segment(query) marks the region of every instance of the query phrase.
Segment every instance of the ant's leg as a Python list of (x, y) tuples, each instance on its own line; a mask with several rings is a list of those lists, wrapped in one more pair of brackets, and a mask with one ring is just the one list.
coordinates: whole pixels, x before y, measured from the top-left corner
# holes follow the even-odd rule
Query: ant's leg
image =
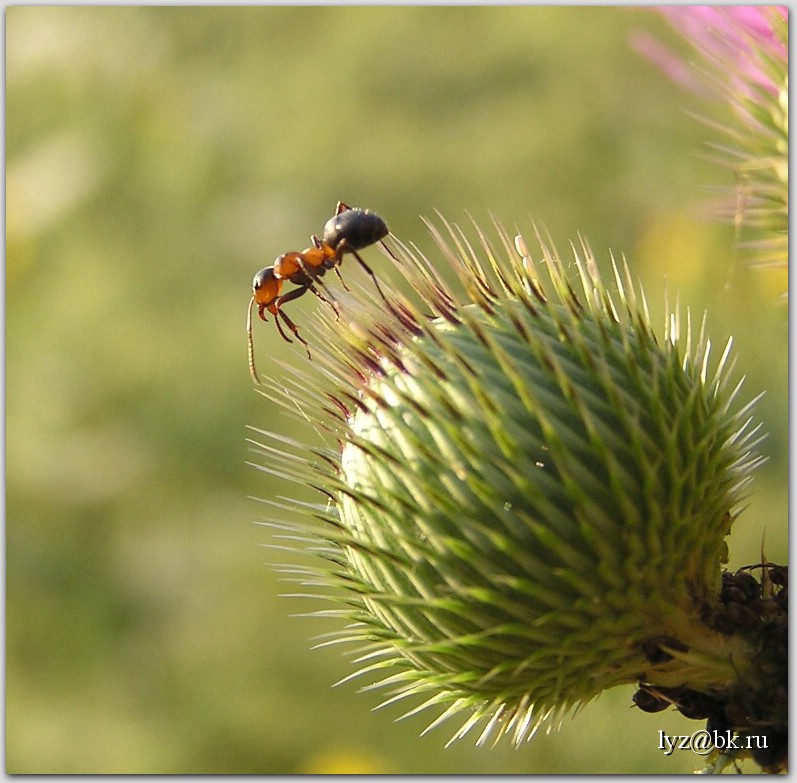
[(339, 215), (343, 212), (351, 209), (352, 208), (344, 203), (345, 202), (338, 201), (336, 207), (335, 216)]
[(331, 301), (324, 296), (315, 286), (311, 284), (308, 287), (311, 292), (323, 302), (327, 304), (332, 308), (335, 313), (336, 320), (340, 319), (339, 318), (339, 313), (338, 308), (334, 301)]
[[(341, 284), (346, 291), (351, 291), (348, 287), (340, 274), (338, 267), (340, 263), (340, 259), (332, 255), (331, 260), (327, 259), (324, 263), (324, 272), (333, 268)], [(314, 272), (312, 268), (307, 268), (303, 260), (300, 255), (297, 261), (302, 271), (307, 277), (315, 280), (321, 276)], [(311, 241), (314, 247), (319, 250), (324, 247), (323, 241), (316, 235), (311, 235)]]
[[(269, 306), (269, 310), (273, 315), (277, 329), (282, 339), (289, 343), (293, 342), (285, 333), (279, 321), (278, 313), (279, 301), (275, 301), (272, 305)], [(268, 322), (265, 312), (266, 306), (264, 305), (260, 305), (258, 311), (259, 316), (264, 322)], [(251, 337), (251, 331), (250, 334), (250, 348), (252, 348)], [(254, 366), (250, 365), (250, 369)]]
[(289, 294), (281, 297), (274, 301), (270, 309), (273, 316), (278, 331), (281, 337), (287, 342), (291, 343), (293, 342), (285, 333), (280, 322), (280, 314), (284, 317), (291, 327), (297, 337), (296, 331), (298, 327), (292, 324), (285, 314), (280, 312), (280, 307), (283, 302), (297, 297), (290, 294), (294, 294), (301, 295), (307, 289), (297, 289)]
[[(279, 315), (281, 315), (288, 320), (284, 313), (278, 310), (275, 316), (275, 322), (279, 333), (284, 340), (289, 343), (293, 342), (285, 333), (280, 322)], [(298, 334), (295, 335), (298, 337)], [(295, 328), (298, 329), (298, 327)]]
[[(304, 345), (309, 359), (311, 358), (311, 355), (308, 343), (303, 339), (299, 333), (299, 328), (283, 310), (278, 310), (278, 315), (282, 317), (297, 339), (300, 342)], [(277, 323), (279, 328), (279, 320), (277, 317)], [(280, 330), (282, 334), (281, 327)]]
[(339, 263), (346, 252), (350, 252), (356, 259), (361, 266), (372, 279), (383, 301), (389, 304), (389, 302), (382, 290), (375, 275), (372, 270), (364, 261), (359, 254), (348, 246), (348, 241), (344, 238), (337, 244), (336, 253)]
[[(253, 356), (253, 349), (251, 319), (251, 304), (255, 301), (254, 296), (250, 302), (250, 306), (247, 321), (247, 329), (249, 338), (250, 358), (250, 371), (254, 371)], [(293, 342), (287, 336), (282, 329), (277, 316), (279, 301), (276, 301), (267, 307), (274, 317), (278, 330), (282, 338), (287, 342)], [(258, 314), (261, 320), (268, 322), (265, 312), (267, 306), (261, 303), (258, 307)], [(256, 373), (252, 372), (252, 377), (258, 382), (260, 381), (256, 377)]]
[[(277, 328), (282, 338), (287, 342), (291, 343), (292, 341), (284, 332), (280, 324), (279, 319), (277, 316), (278, 310), (278, 303), (276, 302), (270, 307), (273, 307), (272, 314), (274, 317)], [(259, 317), (265, 322), (269, 322), (264, 313), (265, 305), (260, 305), (258, 311)], [(248, 322), (250, 345), (250, 352), (252, 349), (251, 324)], [(250, 369), (253, 369), (253, 364), (250, 362)]]
[(305, 294), (311, 287), (313, 283), (309, 282), (308, 283), (290, 291), (284, 295), (279, 297), (274, 303), (278, 311), (281, 308), (283, 304), (294, 300)]
[[(310, 288), (313, 283), (319, 283), (322, 288), (326, 289), (325, 284), (319, 279), (325, 274), (327, 270), (333, 267), (329, 259), (325, 260), (320, 266), (308, 266), (302, 254), (298, 254), (296, 261), (301, 271), (309, 282), (305, 285)], [(329, 300), (322, 298), (330, 304), (334, 309), (334, 305)], [(328, 292), (331, 299), (334, 300), (334, 296)]]
[[(293, 333), (297, 340), (305, 345), (308, 355), (308, 359), (310, 356), (310, 352), (308, 344), (298, 333), (299, 328), (281, 308), (286, 303), (295, 300), (303, 295), (312, 288), (312, 284), (299, 287), (282, 296), (275, 301), (276, 311), (283, 319)], [(285, 336), (283, 331), (279, 322), (279, 317), (274, 316), (281, 334)]]
[(339, 269), (340, 261), (333, 268), (337, 277), (338, 277), (341, 284), (346, 291), (350, 291), (350, 290), (343, 279), (340, 273)]

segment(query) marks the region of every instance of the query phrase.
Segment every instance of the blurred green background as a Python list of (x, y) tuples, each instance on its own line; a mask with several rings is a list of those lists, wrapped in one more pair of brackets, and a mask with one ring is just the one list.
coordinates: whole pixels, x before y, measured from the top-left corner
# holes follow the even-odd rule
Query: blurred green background
[[(395, 723), (400, 707), (372, 713), (381, 696), (331, 684), (352, 670), (338, 648), (310, 651), (310, 637), (332, 629), (321, 620), (290, 617), (319, 606), (278, 595), (290, 589), (273, 574), (262, 505), (249, 498), (291, 494), (292, 488), (247, 466), (246, 424), (289, 433), (291, 425), (253, 390), (246, 368), (244, 320), (253, 273), (283, 251), (302, 248), (331, 214), (337, 199), (376, 210), (400, 239), (434, 247), (419, 217), (438, 209), (451, 220), (489, 222), (489, 213), (529, 231), (532, 219), (546, 225), (562, 253), (581, 231), (602, 263), (623, 252), (645, 286), (654, 315), (663, 313), (663, 286), (699, 313), (709, 308), (709, 330), (718, 349), (734, 334), (747, 398), (768, 391), (758, 410), (769, 436), (764, 448), (769, 457), (731, 542), (732, 566), (758, 561), (763, 538), (770, 560), (786, 560), (787, 410), (785, 271), (752, 270), (732, 248), (732, 229), (707, 219), (708, 185), (733, 186), (733, 176), (700, 156), (710, 132), (684, 110), (716, 115), (715, 108), (681, 92), (632, 50), (628, 39), (638, 29), (672, 40), (667, 27), (651, 12), (618, 8), (298, 8), (12, 7), (7, 10), (7, 627), (7, 771), (11, 773), (372, 773), (690, 772), (701, 760), (685, 751), (666, 759), (657, 747), (659, 729), (685, 734), (700, 726), (675, 714), (645, 715), (630, 708), (631, 686), (604, 695), (556, 732), (520, 748), (475, 749), (470, 738), (444, 750), (454, 725), (417, 737), (433, 715)], [(276, 361), (307, 362), (304, 353), (258, 322), (256, 340), (260, 372), (279, 377)], [(292, 306), (293, 319), (305, 323), (319, 303), (308, 296)], [(346, 276), (361, 280), (356, 263)]]

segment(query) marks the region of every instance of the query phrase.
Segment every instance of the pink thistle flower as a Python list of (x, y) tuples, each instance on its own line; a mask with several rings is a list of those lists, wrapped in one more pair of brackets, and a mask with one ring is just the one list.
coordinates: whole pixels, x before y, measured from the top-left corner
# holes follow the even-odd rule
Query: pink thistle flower
[(710, 62), (721, 68), (735, 81), (737, 87), (746, 90), (746, 84), (757, 84), (776, 94), (780, 86), (773, 83), (761, 61), (762, 57), (778, 57), (785, 62), (787, 55), (786, 44), (775, 35), (772, 23), (772, 14), (779, 14), (783, 20), (787, 19), (786, 7), (773, 6), (732, 6), (726, 7), (704, 6), (673, 6), (660, 8), (661, 12), (680, 33), (688, 41)]
[(707, 120), (707, 124), (726, 137), (723, 143), (712, 142), (710, 146), (719, 152), (724, 163), (734, 169), (738, 184), (732, 217), (740, 231), (743, 226), (756, 232), (755, 242), (748, 244), (768, 261), (784, 262), (787, 250), (788, 208), (788, 14), (786, 6), (672, 6), (655, 8), (696, 52), (697, 60), (688, 62), (660, 41), (645, 33), (637, 34), (631, 41), (635, 49), (655, 64), (676, 83), (703, 97), (726, 100), (736, 115), (736, 122), (721, 124)]

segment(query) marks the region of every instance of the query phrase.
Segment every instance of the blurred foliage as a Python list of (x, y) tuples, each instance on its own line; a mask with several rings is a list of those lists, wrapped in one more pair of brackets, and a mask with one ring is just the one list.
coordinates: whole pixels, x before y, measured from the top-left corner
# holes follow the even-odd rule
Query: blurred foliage
[[(633, 689), (607, 693), (557, 734), (537, 737), (525, 748), (476, 749), (467, 741), (443, 751), (445, 728), (418, 739), (425, 718), (392, 723), (399, 711), (370, 712), (380, 697), (330, 685), (351, 669), (335, 650), (310, 651), (309, 638), (327, 630), (316, 621), (288, 617), (311, 606), (277, 596), (288, 589), (268, 569), (270, 533), (251, 524), (266, 513), (248, 496), (267, 497), (294, 491), (247, 466), (246, 424), (291, 433), (286, 422), (253, 389), (246, 370), (244, 320), (252, 274), (283, 251), (303, 248), (341, 200), (378, 211), (402, 240), (433, 247), (419, 216), (438, 209), (451, 220), (497, 218), (528, 230), (532, 218), (548, 227), (562, 253), (581, 231), (601, 259), (623, 252), (645, 286), (654, 313), (663, 312), (663, 286), (698, 313), (707, 308), (715, 346), (734, 333), (748, 396), (768, 390), (758, 410), (770, 435), (765, 448), (770, 457), (731, 542), (732, 565), (758, 561), (763, 538), (770, 560), (786, 559), (787, 347), (782, 277), (748, 268), (732, 251), (732, 228), (709, 222), (701, 213), (705, 184), (732, 185), (699, 154), (706, 130), (683, 113), (700, 107), (632, 52), (627, 40), (634, 29), (669, 34), (654, 14), (618, 8), (20, 7), (7, 8), (6, 194), (7, 548), (7, 771), (11, 773), (388, 773), (689, 772), (701, 763), (689, 753), (666, 758), (656, 749), (658, 729), (685, 734), (699, 726), (676, 715), (648, 716), (627, 708)], [(279, 378), (281, 363), (306, 362), (304, 352), (282, 342), (271, 325), (256, 324), (259, 369)], [(290, 311), (301, 325), (318, 305), (306, 297)]]

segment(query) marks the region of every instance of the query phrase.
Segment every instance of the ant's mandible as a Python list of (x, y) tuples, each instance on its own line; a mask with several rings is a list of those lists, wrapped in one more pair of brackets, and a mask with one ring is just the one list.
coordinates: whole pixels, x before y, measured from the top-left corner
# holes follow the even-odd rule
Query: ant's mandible
[[(357, 252), (383, 239), (389, 232), (384, 220), (369, 210), (350, 207), (339, 201), (334, 216), (326, 222), (321, 240), (315, 235), (311, 236), (312, 246), (300, 252), (292, 251), (279, 256), (272, 266), (260, 270), (253, 278), (253, 293), (249, 303), (247, 318), (248, 354), (250, 375), (256, 383), (260, 381), (255, 368), (252, 329), (252, 308), (257, 303), (259, 317), (266, 322), (265, 310), (272, 314), (281, 337), (288, 342), (292, 342), (283, 329), (279, 319), (284, 321), (296, 339), (304, 345), (310, 358), (308, 343), (299, 335), (299, 328), (281, 308), (284, 304), (300, 297), (309, 291), (337, 311), (335, 304), (324, 296), (314, 283), (333, 268), (345, 288), (339, 269), (345, 254), (352, 254), (373, 281), (382, 299), (389, 304), (374, 273)], [(286, 281), (298, 287), (283, 295), (282, 288)]]

